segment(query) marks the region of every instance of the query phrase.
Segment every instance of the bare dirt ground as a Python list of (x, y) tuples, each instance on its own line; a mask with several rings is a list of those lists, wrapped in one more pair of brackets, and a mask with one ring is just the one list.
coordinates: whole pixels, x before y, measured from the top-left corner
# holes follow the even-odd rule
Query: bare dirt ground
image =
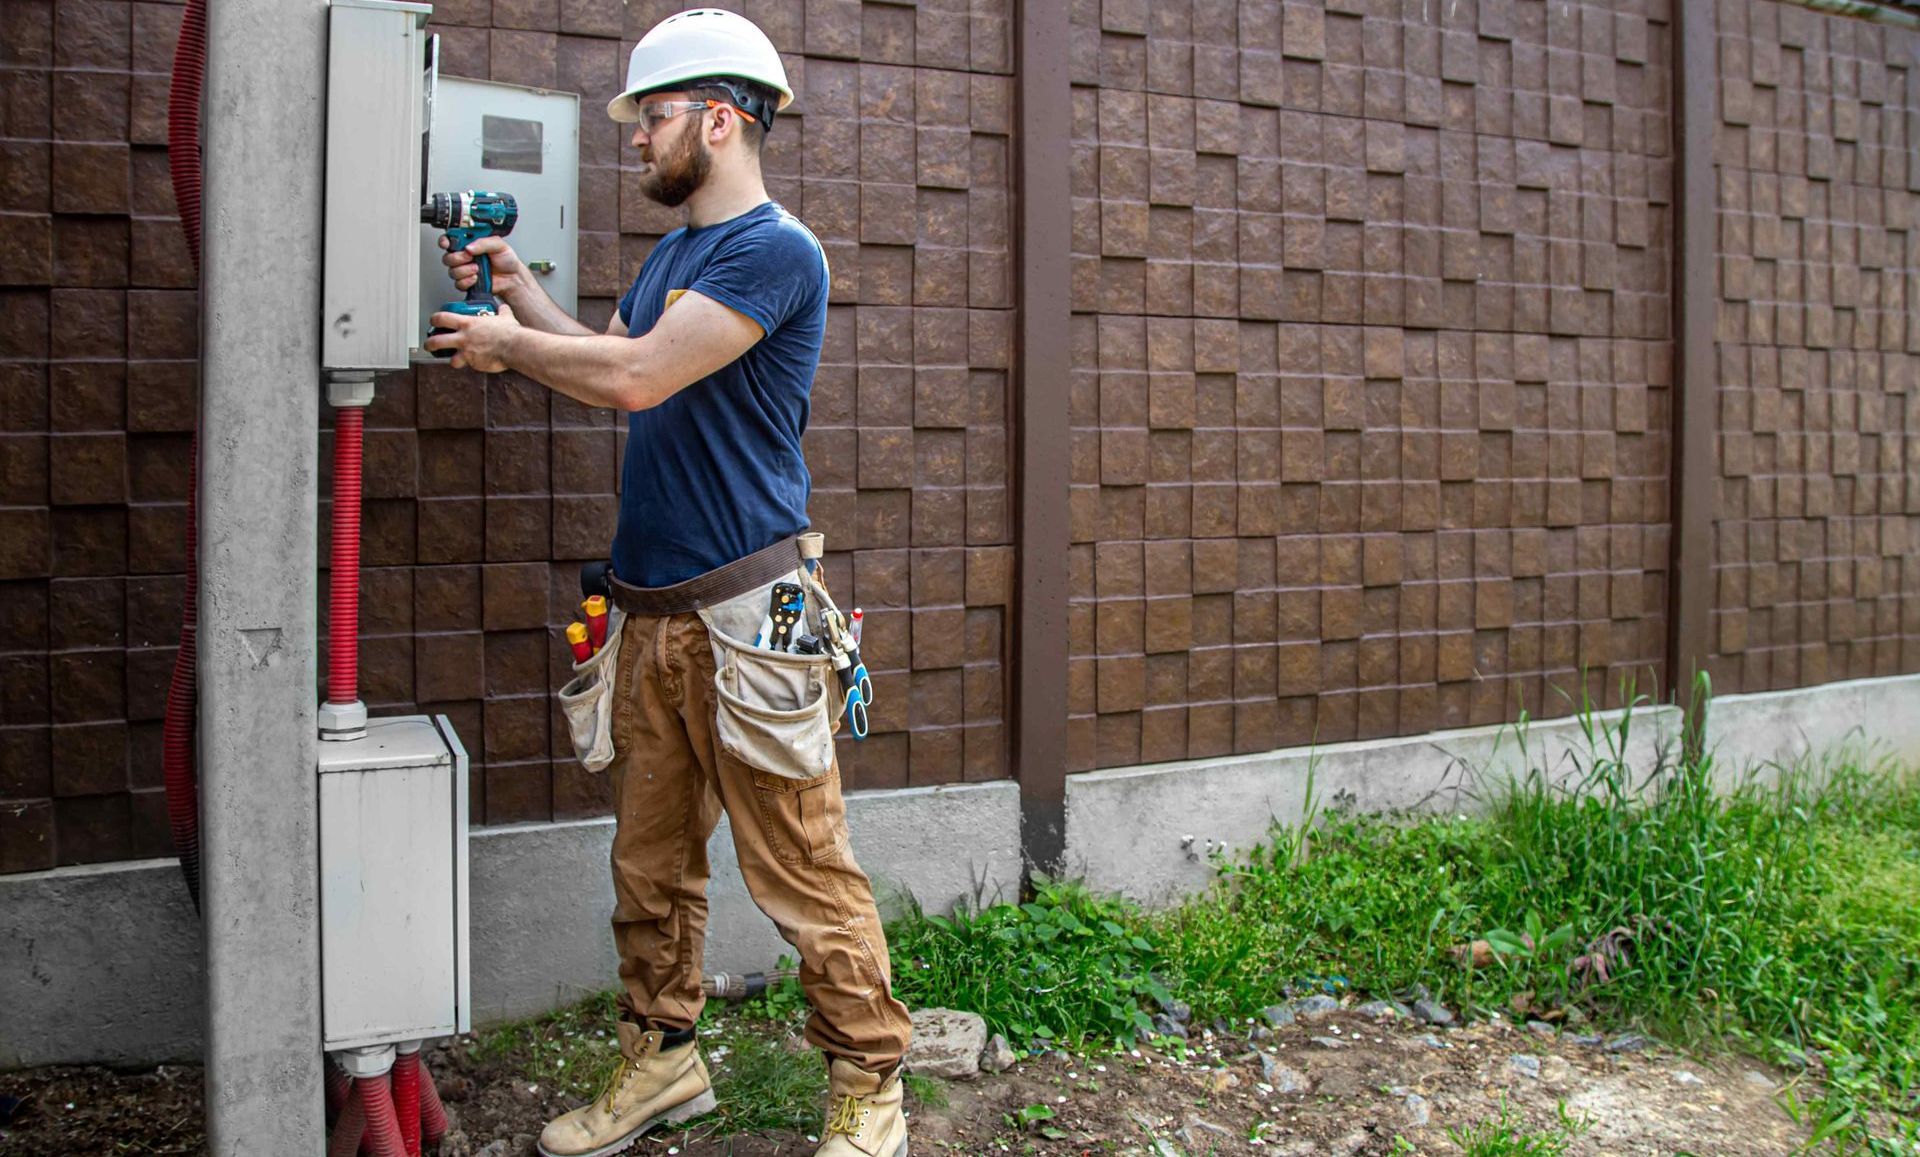
[[(1283, 1028), (1259, 1043), (1239, 1035), (1198, 1034), (1186, 1056), (1148, 1049), (1102, 1057), (1053, 1054), (1023, 1061), (1008, 1073), (941, 1085), (930, 1104), (911, 1104), (914, 1152), (922, 1154), (1127, 1154), (1192, 1157), (1209, 1154), (1364, 1155), (1461, 1153), (1446, 1131), (1473, 1127), (1507, 1112), (1517, 1128), (1552, 1131), (1562, 1111), (1591, 1125), (1566, 1151), (1584, 1157), (1687, 1153), (1702, 1157), (1749, 1157), (1796, 1152), (1806, 1135), (1775, 1102), (1781, 1074), (1740, 1058), (1706, 1061), (1569, 1034), (1550, 1039), (1500, 1022), (1448, 1031), (1345, 1011)], [(0, 1122), (9, 1097), (21, 1099), (0, 1131), (0, 1154), (185, 1154), (201, 1152), (200, 1073), (196, 1068), (167, 1066), (153, 1072), (120, 1075), (103, 1069), (62, 1069), (0, 1075)], [(545, 1118), (570, 1106), (525, 1083), (511, 1057), (481, 1062), (457, 1041), (436, 1050), (431, 1061), (457, 1125), (441, 1150), (450, 1157), (522, 1157)], [(649, 1157), (794, 1157), (811, 1153), (815, 1143), (804, 1135), (710, 1137), (696, 1124), (692, 1129), (644, 1140), (631, 1151)]]

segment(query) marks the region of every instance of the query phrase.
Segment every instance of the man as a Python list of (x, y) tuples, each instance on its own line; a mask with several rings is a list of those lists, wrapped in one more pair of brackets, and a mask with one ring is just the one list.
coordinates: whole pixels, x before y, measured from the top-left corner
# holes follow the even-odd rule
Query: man
[[(715, 678), (757, 661), (775, 674), (807, 667), (808, 659), (760, 650), (720, 629), (718, 611), (745, 606), (756, 624), (778, 579), (802, 579), (794, 536), (805, 529), (810, 480), (800, 447), (826, 322), (829, 271), (817, 239), (765, 193), (760, 166), (761, 142), (792, 95), (775, 46), (746, 18), (704, 8), (664, 20), (632, 50), (625, 88), (607, 107), (614, 120), (633, 123), (649, 198), (688, 210), (688, 224), (657, 244), (602, 335), (559, 310), (501, 238), (485, 238), (444, 260), (462, 290), (478, 276), (472, 255), (491, 257), (499, 317), (436, 316), (429, 348), (453, 351), (453, 366), (522, 373), (587, 404), (631, 411), (619, 521), (612, 548), (615, 603), (625, 611), (613, 691), (615, 937), (624, 989), (618, 1033), (623, 1062), (599, 1099), (548, 1124), (538, 1143), (546, 1157), (596, 1157), (625, 1149), (649, 1129), (712, 1109), (710, 1082), (694, 1041), (706, 917), (707, 839), (725, 807), (744, 878), (755, 900), (802, 956), (801, 980), (813, 1009), (805, 1034), (828, 1057), (831, 1100), (819, 1156), (903, 1157), (908, 1149), (899, 1066), (911, 1033), (907, 1010), (891, 994), (889, 957), (868, 881), (849, 853), (826, 696), (821, 692), (813, 766), (779, 766), (785, 746), (738, 735), (759, 717), (716, 693)], [(833, 681), (825, 667), (803, 677), (813, 690)]]

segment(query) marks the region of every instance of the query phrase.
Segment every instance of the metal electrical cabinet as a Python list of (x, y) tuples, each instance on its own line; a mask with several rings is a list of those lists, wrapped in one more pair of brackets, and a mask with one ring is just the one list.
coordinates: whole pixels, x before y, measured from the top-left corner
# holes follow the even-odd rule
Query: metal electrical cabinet
[[(547, 295), (569, 316), (577, 312), (579, 98), (576, 94), (452, 77), (437, 77), (432, 106), (432, 145), (428, 162), (427, 192), (447, 192), (474, 189), (512, 194), (520, 215), (506, 243), (535, 271)], [(437, 231), (419, 229), (419, 334), (426, 334), (430, 315), (461, 295), (447, 277)]]
[(431, 5), (390, 0), (334, 0), (330, 3), (322, 304), (322, 366), (331, 370), (385, 370), (405, 368), (424, 331), (416, 332), (411, 304), (419, 297), (419, 265), (404, 257), (416, 251), (424, 231), (419, 217), (436, 72), (437, 39), (424, 32)]
[(319, 743), (320, 863), (323, 1047), (329, 1051), (446, 1036), (470, 1030), (468, 950), (468, 757), (445, 715), (369, 719), (363, 739)]

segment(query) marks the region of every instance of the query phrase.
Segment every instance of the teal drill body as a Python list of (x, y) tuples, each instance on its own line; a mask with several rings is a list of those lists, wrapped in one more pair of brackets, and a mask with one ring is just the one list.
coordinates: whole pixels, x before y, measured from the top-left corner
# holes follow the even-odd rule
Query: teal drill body
[[(421, 208), (421, 223), (442, 229), (449, 242), (449, 251), (461, 251), (480, 237), (509, 235), (517, 221), (517, 204), (510, 194), (471, 190), (462, 192), (433, 194)], [(445, 303), (442, 311), (472, 316), (490, 316), (498, 313), (498, 301), (492, 290), (491, 261), (485, 254), (473, 254), (479, 275), (462, 300)], [(433, 351), (435, 357), (451, 357), (452, 350)], [(429, 335), (450, 331), (436, 326)]]

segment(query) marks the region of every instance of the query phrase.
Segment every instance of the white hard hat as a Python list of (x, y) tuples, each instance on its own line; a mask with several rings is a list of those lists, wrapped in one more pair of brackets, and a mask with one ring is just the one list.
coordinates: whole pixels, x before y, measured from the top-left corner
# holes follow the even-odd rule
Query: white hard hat
[(644, 93), (677, 87), (690, 81), (720, 77), (738, 78), (766, 86), (780, 94), (774, 111), (784, 110), (794, 99), (778, 51), (762, 30), (747, 18), (722, 9), (702, 8), (680, 12), (660, 22), (641, 39), (630, 55), (624, 91), (608, 103), (607, 112), (617, 122), (639, 121), (638, 97)]

